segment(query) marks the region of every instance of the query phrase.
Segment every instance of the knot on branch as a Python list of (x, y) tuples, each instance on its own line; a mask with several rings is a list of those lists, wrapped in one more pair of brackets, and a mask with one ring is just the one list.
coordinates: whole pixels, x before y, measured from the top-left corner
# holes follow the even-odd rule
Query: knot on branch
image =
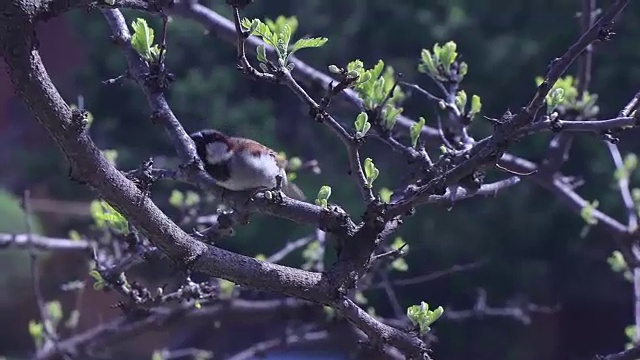
[(464, 177), (459, 181), (459, 185), (469, 192), (474, 193), (478, 191), (484, 182), (485, 175), (484, 172), (476, 170), (471, 174)]
[(363, 221), (366, 227), (370, 228), (373, 233), (377, 236), (385, 227), (386, 222), (384, 216), (386, 204), (382, 203), (379, 198), (379, 197), (368, 203), (365, 211), (362, 216)]
[(610, 41), (612, 38), (616, 33), (612, 31), (612, 23), (607, 23), (609, 24), (604, 24), (601, 28), (598, 33), (598, 40), (603, 42)]
[(328, 117), (327, 111), (322, 108), (317, 106), (311, 106), (309, 112), (309, 116), (313, 118), (316, 122), (321, 123)]
[(135, 186), (145, 194), (145, 196), (149, 194), (152, 184), (157, 180), (157, 176), (153, 175), (153, 159), (149, 158), (148, 160), (144, 162), (136, 169), (125, 173), (125, 177), (134, 183)]
[(72, 109), (72, 115), (71, 120), (73, 129), (78, 133), (83, 133), (88, 127), (90, 123), (89, 118), (89, 114), (86, 110), (82, 109)]
[(550, 123), (550, 128), (553, 133), (557, 133), (563, 130), (563, 125), (559, 118), (560, 117), (555, 116)]
[(349, 237), (354, 235), (356, 231), (356, 226), (345, 211), (337, 205), (329, 205), (328, 208), (322, 211), (319, 226), (323, 231), (334, 234), (337, 236), (347, 236)]
[(144, 83), (147, 88), (154, 94), (161, 93), (165, 91), (169, 88), (170, 84), (174, 82), (176, 78), (174, 74), (167, 71), (165, 68), (164, 64), (151, 63), (150, 68), (150, 72), (145, 76)]

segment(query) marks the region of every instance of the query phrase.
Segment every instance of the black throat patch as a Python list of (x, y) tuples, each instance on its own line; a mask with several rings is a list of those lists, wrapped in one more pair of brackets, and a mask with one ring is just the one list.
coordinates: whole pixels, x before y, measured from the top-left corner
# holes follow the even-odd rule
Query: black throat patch
[(218, 181), (227, 181), (230, 177), (230, 159), (216, 164), (210, 164), (207, 160), (207, 144), (220, 139), (224, 136), (218, 132), (210, 130), (204, 130), (191, 134), (190, 136), (193, 140), (196, 146), (197, 155), (204, 164), (205, 171), (213, 178)]
[(213, 178), (218, 181), (227, 181), (230, 177), (230, 159), (216, 164), (211, 164), (205, 161), (203, 161), (205, 165), (204, 167), (208, 174)]

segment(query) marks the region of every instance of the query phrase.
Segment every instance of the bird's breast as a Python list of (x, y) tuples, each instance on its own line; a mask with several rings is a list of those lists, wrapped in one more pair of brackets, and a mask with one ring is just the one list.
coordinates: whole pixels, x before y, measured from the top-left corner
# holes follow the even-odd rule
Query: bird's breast
[(230, 159), (229, 166), (229, 178), (223, 181), (218, 181), (220, 185), (234, 191), (238, 191), (259, 188), (270, 188), (275, 187), (276, 183), (275, 177), (282, 172), (281, 168), (277, 164), (273, 156), (266, 154), (256, 156), (248, 153), (237, 153)]

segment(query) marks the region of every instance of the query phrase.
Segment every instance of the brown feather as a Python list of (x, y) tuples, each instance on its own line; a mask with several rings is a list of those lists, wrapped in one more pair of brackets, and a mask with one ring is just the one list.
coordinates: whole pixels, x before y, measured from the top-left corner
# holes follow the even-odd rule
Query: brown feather
[(236, 137), (232, 138), (234, 145), (233, 150), (238, 151), (248, 151), (251, 155), (255, 156), (259, 156), (264, 153), (268, 153), (270, 155), (274, 157), (279, 167), (284, 168), (285, 164), (283, 164), (283, 158), (277, 155), (277, 153), (272, 149), (256, 141), (245, 138)]

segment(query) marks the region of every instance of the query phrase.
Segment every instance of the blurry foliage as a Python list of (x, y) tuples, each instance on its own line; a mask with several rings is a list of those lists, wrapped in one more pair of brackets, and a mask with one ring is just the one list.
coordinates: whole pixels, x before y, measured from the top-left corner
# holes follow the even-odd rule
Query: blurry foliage
[[(20, 249), (5, 249), (0, 252), (0, 267), (2, 270), (0, 273), (0, 287), (4, 291), (0, 291), (0, 308), (18, 299), (16, 293), (31, 292), (31, 287), (24, 284), (31, 284), (30, 256), (28, 252)], [(21, 200), (0, 188), (0, 233), (25, 233), (26, 229), (24, 212), (21, 206)], [(33, 216), (32, 232), (36, 234), (41, 233), (41, 226), (38, 221), (37, 217)]]

